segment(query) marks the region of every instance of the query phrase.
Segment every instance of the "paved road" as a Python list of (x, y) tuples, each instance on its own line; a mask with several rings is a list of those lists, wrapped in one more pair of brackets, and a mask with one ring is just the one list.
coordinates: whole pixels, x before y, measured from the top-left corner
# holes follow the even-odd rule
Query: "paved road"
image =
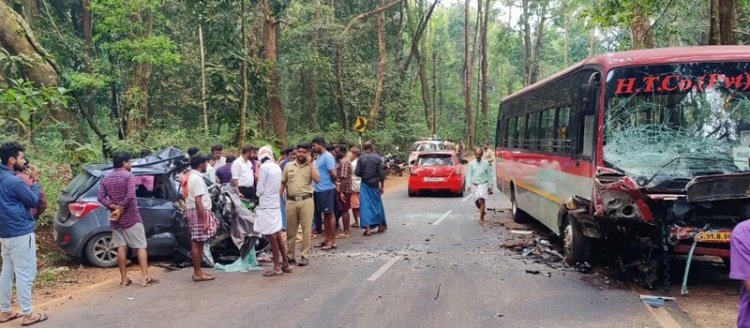
[[(149, 288), (108, 286), (48, 311), (52, 319), (42, 327), (402, 327), (688, 327), (693, 326), (672, 307), (654, 312), (643, 305), (631, 289), (600, 289), (587, 284), (578, 273), (551, 270), (543, 266), (515, 259), (497, 246), (511, 236), (501, 226), (481, 227), (474, 222), (475, 211), (470, 202), (461, 198), (433, 197), (408, 198), (403, 188), (387, 193), (385, 197), (390, 229), (385, 234), (366, 237), (360, 235), (339, 243), (338, 251), (330, 253), (316, 252), (309, 267), (295, 268), (293, 273), (274, 278), (263, 278), (260, 273), (216, 273), (217, 281), (197, 284), (190, 281), (190, 269), (160, 275), (162, 284)], [(490, 207), (507, 207), (507, 202), (496, 196)], [(524, 269), (538, 269), (552, 276), (527, 274)]]

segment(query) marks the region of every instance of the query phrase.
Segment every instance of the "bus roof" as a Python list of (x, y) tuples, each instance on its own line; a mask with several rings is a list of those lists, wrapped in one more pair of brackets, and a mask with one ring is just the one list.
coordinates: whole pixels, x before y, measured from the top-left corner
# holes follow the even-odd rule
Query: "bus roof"
[(701, 62), (718, 61), (750, 61), (750, 47), (746, 46), (700, 46), (696, 47), (681, 47), (648, 49), (608, 53), (590, 57), (546, 78), (524, 88), (504, 98), (503, 102), (516, 96), (527, 92), (580, 69), (585, 66), (601, 66), (604, 73), (612, 68), (643, 65), (681, 63), (703, 61)]

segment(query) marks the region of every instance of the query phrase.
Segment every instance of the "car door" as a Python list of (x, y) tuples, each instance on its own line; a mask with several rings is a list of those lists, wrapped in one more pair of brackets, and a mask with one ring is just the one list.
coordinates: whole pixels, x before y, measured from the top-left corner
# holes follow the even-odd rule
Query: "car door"
[(136, 175), (136, 192), (138, 207), (142, 218), (147, 238), (159, 233), (171, 231), (170, 230), (175, 221), (175, 209), (173, 202), (175, 198), (175, 194), (170, 184), (166, 175)]

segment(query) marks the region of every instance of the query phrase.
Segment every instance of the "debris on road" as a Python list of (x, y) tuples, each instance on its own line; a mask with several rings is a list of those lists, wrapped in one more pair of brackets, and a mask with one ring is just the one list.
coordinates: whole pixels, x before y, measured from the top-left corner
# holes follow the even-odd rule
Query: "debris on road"
[(524, 230), (512, 229), (510, 232), (513, 234), (525, 235), (529, 235), (533, 234), (533, 231), (529, 230)]
[(437, 300), (439, 296), (442, 284), (442, 282), (439, 282), (439, 283), (436, 294), (434, 298), (434, 300)]
[(540, 271), (538, 270), (532, 270), (528, 269), (524, 271), (528, 274), (531, 274), (536, 275), (540, 274)]
[(662, 296), (644, 295), (639, 295), (640, 300), (644, 303), (654, 308), (659, 308), (665, 305), (665, 301), (674, 301), (675, 299), (676, 298)]

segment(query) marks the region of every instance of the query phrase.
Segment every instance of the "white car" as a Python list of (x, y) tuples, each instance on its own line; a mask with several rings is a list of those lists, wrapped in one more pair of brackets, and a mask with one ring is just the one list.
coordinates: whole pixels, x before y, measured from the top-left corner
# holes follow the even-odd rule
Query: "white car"
[(416, 142), (412, 145), (410, 154), (408, 158), (407, 162), (410, 166), (417, 159), (420, 152), (442, 151), (446, 150), (446, 148), (443, 141), (439, 140), (421, 140)]

